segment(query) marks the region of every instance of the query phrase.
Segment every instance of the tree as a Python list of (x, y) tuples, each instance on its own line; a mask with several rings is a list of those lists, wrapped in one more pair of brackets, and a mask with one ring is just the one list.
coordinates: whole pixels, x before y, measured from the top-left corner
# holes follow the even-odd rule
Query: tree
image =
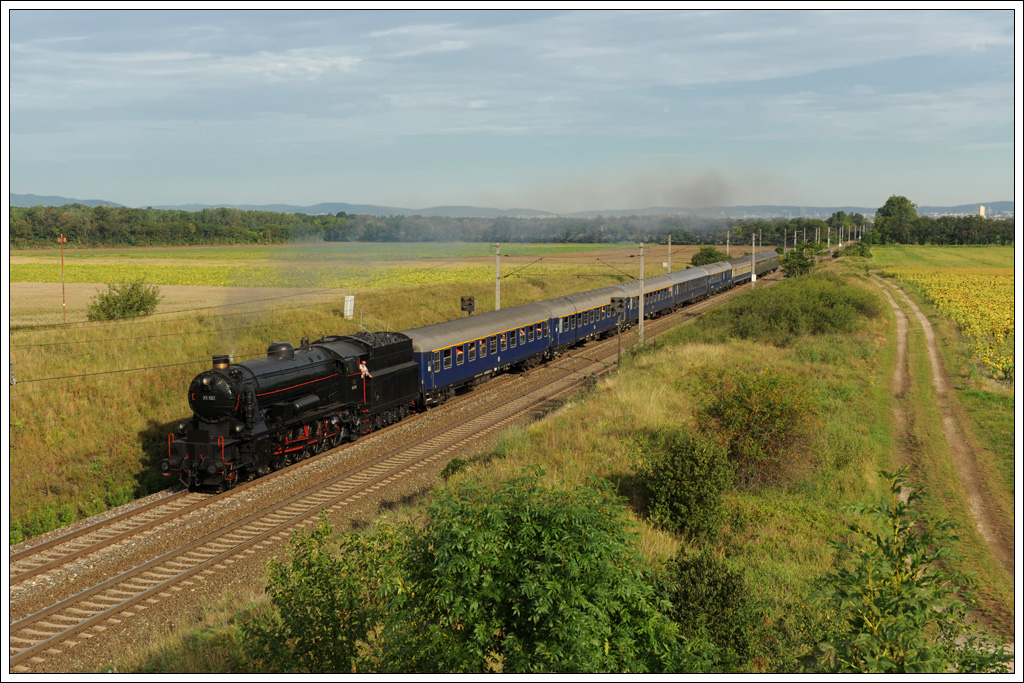
[(964, 595), (971, 582), (968, 577), (950, 568), (951, 561), (959, 558), (950, 551), (953, 523), (946, 519), (926, 520), (916, 509), (926, 494), (921, 490), (903, 491), (907, 485), (905, 470), (879, 473), (888, 480), (889, 498), (872, 504), (855, 506), (853, 512), (871, 517), (876, 523), (870, 527), (855, 523), (848, 528), (855, 535), (851, 542), (837, 543), (839, 569), (823, 578), (814, 599), (832, 613), (833, 633), (820, 647), (822, 669), (831, 672), (897, 673), (910, 672), (1006, 672), (1010, 657), (1000, 643), (993, 644), (966, 624), (966, 607), (957, 596)]
[(584, 672), (655, 671), (667, 668), (677, 631), (663, 611), (664, 606), (646, 577), (645, 565), (628, 530), (624, 507), (615, 500), (608, 487), (557, 489), (541, 486), (538, 472), (507, 481), (493, 492), (470, 484), (441, 494), (431, 507), (428, 523), (409, 548), (403, 592), (393, 594), (394, 617), (382, 633), (389, 666), (395, 670), (485, 672), (500, 666), (502, 672)]
[(799, 276), (810, 272), (814, 264), (805, 246), (812, 243), (804, 242), (791, 249), (780, 258), (780, 266), (787, 278)]
[(699, 251), (695, 254), (691, 260), (691, 264), (695, 266), (700, 266), (728, 260), (728, 256), (712, 246), (705, 245), (700, 247)]
[(163, 296), (155, 285), (146, 285), (140, 279), (126, 284), (107, 284), (107, 291), (98, 293), (90, 303), (87, 313), (88, 320), (108, 320), (153, 314)]
[(876, 213), (875, 226), (875, 242), (908, 244), (912, 241), (918, 218), (917, 205), (912, 203), (907, 197), (892, 195)]

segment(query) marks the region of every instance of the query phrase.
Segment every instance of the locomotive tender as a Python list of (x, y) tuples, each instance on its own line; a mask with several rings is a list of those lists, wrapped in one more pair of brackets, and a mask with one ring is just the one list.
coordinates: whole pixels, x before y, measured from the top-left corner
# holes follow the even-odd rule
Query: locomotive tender
[[(213, 356), (213, 367), (194, 377), (187, 397), (194, 414), (168, 435), (167, 456), (160, 465), (164, 476), (178, 476), (184, 486), (225, 489), (335, 447), (445, 401), (458, 391), (482, 383), (500, 372), (533, 367), (582, 342), (615, 334), (619, 321), (611, 309), (611, 298), (626, 298), (625, 327), (638, 323), (640, 303), (637, 282), (633, 282), (462, 318), (402, 332), (364, 333), (324, 337), (312, 343), (304, 340), (298, 349), (283, 341), (269, 345), (266, 357), (232, 364), (226, 355)], [(751, 268), (757, 276), (779, 268), (779, 255), (772, 251), (728, 261), (644, 279), (644, 317), (656, 317), (751, 279)]]

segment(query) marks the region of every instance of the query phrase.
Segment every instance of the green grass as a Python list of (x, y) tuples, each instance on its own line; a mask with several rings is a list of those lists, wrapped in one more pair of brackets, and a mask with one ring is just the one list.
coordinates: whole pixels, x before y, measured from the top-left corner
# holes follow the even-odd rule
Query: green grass
[[(218, 261), (332, 261), (342, 260), (361, 261), (369, 258), (378, 261), (403, 261), (429, 259), (445, 261), (494, 257), (494, 243), (441, 243), (435, 242), (393, 243), (333, 242), (329, 243), (302, 243), (270, 246), (204, 247), (144, 247), (125, 249), (65, 249), (64, 256), (66, 261), (84, 261), (101, 259)], [(506, 243), (501, 246), (502, 255), (506, 257), (563, 255), (636, 246), (631, 244), (598, 244)], [(60, 261), (60, 251), (56, 249), (30, 249), (11, 252), (16, 259)]]
[(974, 268), (981, 269), (1014, 267), (1014, 246), (954, 246), (914, 245), (872, 245), (873, 265), (884, 270), (900, 268), (913, 268), (917, 267), (949, 269), (959, 269)]

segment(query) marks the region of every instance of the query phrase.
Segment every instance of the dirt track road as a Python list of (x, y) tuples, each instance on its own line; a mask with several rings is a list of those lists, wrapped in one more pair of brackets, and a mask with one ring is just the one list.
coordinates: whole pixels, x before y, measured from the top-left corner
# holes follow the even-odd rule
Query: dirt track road
[[(935, 394), (943, 418), (943, 435), (962, 487), (977, 530), (986, 543), (991, 554), (1013, 579), (1015, 567), (1014, 511), (1002, 509), (998, 502), (1000, 498), (990, 491), (986, 478), (980, 475), (977, 457), (980, 447), (952, 388), (952, 383), (939, 354), (934, 331), (930, 322), (917, 305), (900, 289), (892, 283), (875, 278), (875, 284), (880, 288), (892, 307), (897, 321), (897, 355), (893, 386), (896, 447), (900, 450), (894, 463), (901, 466), (908, 463), (906, 454), (913, 446), (912, 410), (903, 399), (911, 386), (912, 378), (909, 370), (908, 347), (909, 318), (895, 297), (899, 298), (907, 310), (911, 311), (923, 330)], [(996, 629), (1004, 633), (1014, 633), (1014, 617), (1013, 613), (995, 615), (1001, 623)]]

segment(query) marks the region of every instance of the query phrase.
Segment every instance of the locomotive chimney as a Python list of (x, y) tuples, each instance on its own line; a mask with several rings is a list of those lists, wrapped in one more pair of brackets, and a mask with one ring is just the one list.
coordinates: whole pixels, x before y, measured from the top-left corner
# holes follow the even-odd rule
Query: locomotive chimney
[(213, 355), (213, 369), (226, 370), (229, 366), (229, 355)]

